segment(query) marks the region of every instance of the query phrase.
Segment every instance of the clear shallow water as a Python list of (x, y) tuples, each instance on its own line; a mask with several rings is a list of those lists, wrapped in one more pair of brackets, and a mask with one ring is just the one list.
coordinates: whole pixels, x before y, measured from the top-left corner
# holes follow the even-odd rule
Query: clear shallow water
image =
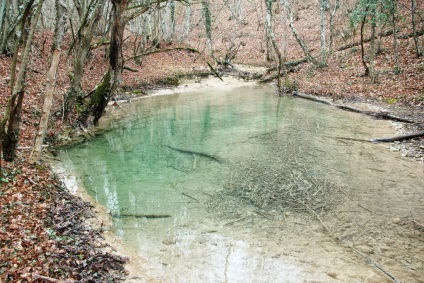
[[(113, 130), (88, 142), (66, 150), (62, 154), (64, 166), (75, 174), (93, 197), (108, 208), (114, 216), (113, 231), (150, 262), (146, 273), (163, 282), (297, 282), (307, 280), (339, 281), (365, 278), (363, 269), (372, 269), (360, 260), (340, 255), (346, 252), (335, 243), (322, 244), (325, 235), (311, 222), (305, 222), (295, 214), (287, 214), (284, 219), (270, 220), (253, 213), (241, 221), (234, 223), (207, 205), (211, 197), (231, 181), (233, 172), (245, 164), (271, 162), (295, 161), (306, 169), (343, 186), (365, 205), (377, 210), (400, 199), (397, 194), (375, 203), (370, 202), (382, 189), (402, 191), (409, 188), (410, 194), (402, 194), (404, 199), (411, 202), (417, 198), (415, 191), (423, 185), (421, 168), (399, 160), (380, 145), (335, 139), (336, 136), (361, 139), (395, 135), (388, 122), (375, 120), (301, 99), (275, 97), (275, 88), (265, 85), (247, 84), (233, 87), (227, 83), (212, 82), (215, 86), (164, 96), (155, 96), (143, 99), (126, 110), (126, 117), (111, 123)], [(368, 221), (362, 211), (346, 219), (354, 224)], [(169, 215), (172, 217), (154, 219), (127, 217), (121, 215)], [(407, 207), (394, 210), (397, 214), (409, 212)], [(340, 274), (336, 277), (331, 273), (335, 266)], [(372, 270), (367, 276), (375, 276)], [(309, 236), (315, 232), (314, 240)], [(402, 177), (402, 185), (397, 184)]]

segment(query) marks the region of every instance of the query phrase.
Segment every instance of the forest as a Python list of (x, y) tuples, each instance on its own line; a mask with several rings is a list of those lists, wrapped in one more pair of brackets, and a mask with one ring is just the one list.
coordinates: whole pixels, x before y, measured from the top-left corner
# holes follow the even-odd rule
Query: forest
[[(304, 94), (310, 99), (330, 101), (331, 105), (339, 105), (343, 102), (364, 103), (386, 108), (388, 112), (353, 110), (371, 116), (407, 122), (402, 134), (413, 133), (404, 144), (408, 156), (422, 163), (424, 158), (424, 1), (362, 0), (59, 0), (2, 0), (0, 4), (0, 73), (1, 141), (0, 176), (2, 186), (0, 192), (0, 282), (100, 282), (125, 280), (127, 273), (123, 265), (129, 260), (113, 251), (105, 251), (106, 244), (100, 244), (101, 229), (87, 228), (83, 219), (93, 217), (93, 212), (90, 204), (70, 194), (49, 166), (56, 148), (94, 135), (91, 130), (110, 109), (125, 106), (126, 102), (146, 94), (149, 90), (177, 86), (182, 78), (213, 76), (223, 79), (227, 76), (276, 85), (276, 96)], [(252, 71), (252, 66), (262, 71)]]

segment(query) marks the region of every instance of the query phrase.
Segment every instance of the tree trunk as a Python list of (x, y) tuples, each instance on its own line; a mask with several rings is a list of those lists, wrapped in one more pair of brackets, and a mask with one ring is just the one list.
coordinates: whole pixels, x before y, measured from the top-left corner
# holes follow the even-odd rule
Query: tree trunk
[(122, 48), (124, 31), (126, 23), (125, 15), (129, 2), (128, 0), (111, 0), (113, 5), (112, 10), (112, 27), (110, 45), (110, 51), (109, 60), (110, 68), (103, 78), (102, 81), (93, 92), (89, 94), (90, 100), (84, 110), (79, 117), (79, 119), (85, 127), (86, 126), (91, 123), (96, 125), (103, 114), (106, 107), (111, 98), (116, 92), (121, 81), (123, 62)]
[(185, 14), (185, 18), (183, 31), (181, 36), (180, 38), (180, 42), (182, 42), (184, 38), (188, 36), (190, 29), (190, 21), (192, 12), (191, 8), (191, 0), (188, 0), (186, 4)]
[(97, 124), (105, 109), (109, 101), (111, 94), (111, 71), (110, 68), (104, 76), (103, 75), (102, 81), (96, 88), (96, 89), (88, 94), (89, 100), (83, 111), (79, 114), (78, 119), (81, 124), (85, 127), (91, 124)]
[(47, 81), (45, 93), (43, 109), (42, 114), (36, 136), (33, 149), (29, 160), (31, 164), (38, 162), (42, 151), (42, 147), (46, 131), (48, 126), (48, 122), (53, 101), (54, 93), (54, 89), (56, 81), (56, 74), (58, 66), (61, 53), (61, 46), (63, 41), (64, 35), (64, 29), (66, 21), (66, 5), (59, 0), (55, 0), (56, 14), (56, 24), (55, 31), (54, 40), (52, 48), (52, 59), (50, 67), (47, 76)]
[[(38, 20), (40, 15), (44, 0), (40, 0), (37, 7), (34, 15), (31, 21), (30, 27), (20, 62), (19, 70), (13, 88), (12, 94), (8, 101), (3, 120), (2, 120), (0, 129), (2, 132), (2, 142), (3, 156), (6, 161), (11, 161), (15, 158), (17, 145), (19, 137), (19, 127), (20, 125), (22, 105), (25, 91), (26, 75), (27, 66), (29, 61), (29, 56), (31, 49), (33, 38)], [(22, 33), (25, 28), (25, 23), (29, 17), (22, 17), (21, 28)], [(30, 10), (34, 1), (31, 1), (29, 6)]]
[[(7, 29), (6, 26), (6, 21), (8, 17), (7, 13), (6, 12), (8, 11), (8, 7), (6, 8), (8, 5), (9, 1), (3, 0), (0, 4), (0, 44), (3, 42), (3, 38), (5, 35)], [(5, 51), (1, 49), (0, 52), (1, 53), (3, 53)]]
[(161, 34), (160, 30), (161, 26), (161, 14), (160, 1), (158, 1), (156, 5), (156, 9), (154, 9), (153, 14), (153, 28), (151, 41), (154, 48), (157, 48), (161, 40)]
[(110, 48), (110, 66), (112, 70), (111, 76), (112, 82), (112, 93), (114, 93), (121, 81), (121, 77), (123, 64), (123, 59), (122, 48), (124, 31), (126, 23), (125, 18), (125, 14), (129, 0), (111, 0), (113, 5), (112, 12), (112, 22), (113, 20), (112, 28)]
[(207, 42), (207, 44), (209, 52), (210, 55), (213, 56), (212, 41), (212, 22), (211, 18), (210, 5), (209, 0), (202, 0), (203, 11), (203, 15), (205, 19), (205, 27)]
[(325, 65), (327, 53), (326, 42), (325, 31), (326, 33), (325, 18), (325, 12), (327, 8), (328, 3), (327, 1), (329, 0), (321, 0), (320, 15), (321, 16), (320, 23), (320, 29), (321, 49), (321, 62)]
[(332, 53), (333, 40), (334, 36), (334, 17), (339, 7), (339, 0), (336, 0), (334, 5), (333, 10), (330, 16), (330, 20), (329, 23), (330, 27), (330, 31), (329, 46), (328, 50), (329, 54), (328, 53), (327, 58), (328, 60), (328, 56)]
[(395, 57), (395, 64), (396, 66), (395, 73), (398, 73), (397, 74), (401, 72), (399, 64), (399, 60), (397, 44), (396, 23), (396, 1), (392, 1), (391, 6), (392, 19), (393, 33), (393, 42)]
[(266, 14), (265, 19), (266, 17), (265, 28), (265, 61), (269, 62), (274, 61), (274, 59), (275, 55), (271, 35), (272, 27), (272, 23), (270, 20), (269, 23), (270, 27), (268, 27), (268, 18), (272, 16), (270, 14), (272, 11), (268, 8), (269, 2), (268, 4), (268, 0), (265, 0)]
[(416, 28), (416, 21), (415, 17), (416, 13), (416, 1), (414, 0), (412, 0), (411, 16), (412, 20), (413, 36), (415, 45), (415, 49), (417, 58), (421, 56), (421, 53), (419, 48), (418, 39)]
[(281, 72), (283, 71), (285, 79), (287, 74), (285, 70), (285, 65), (284, 67), (282, 55), (280, 51), (276, 42), (274, 32), (272, 28), (272, 6), (273, 0), (265, 0), (266, 8), (267, 8), (266, 19), (267, 34), (269, 34), (269, 37), (272, 43), (272, 45), (277, 55), (279, 64), (278, 65), (278, 73), (277, 82), (279, 93), (280, 94), (282, 90), (281, 79)]
[(6, 51), (6, 45), (8, 38), (8, 34), (7, 36), (8, 31), (9, 21), (9, 5), (10, 7), (9, 1), (5, 0), (2, 0), (0, 4), (0, 53), (5, 53)]
[(364, 29), (366, 21), (366, 13), (368, 9), (369, 8), (366, 8), (365, 13), (362, 19), (360, 31), (360, 37), (361, 53), (361, 57), (362, 63), (365, 69), (364, 76), (368, 76), (370, 71), (369, 72), (369, 68), (365, 60), (365, 56), (364, 41)]
[(81, 5), (75, 7), (77, 8), (80, 21), (73, 42), (72, 42), (68, 51), (68, 56), (73, 51), (73, 71), (69, 73), (71, 84), (70, 88), (64, 99), (64, 107), (63, 111), (66, 118), (74, 109), (76, 104), (81, 106), (83, 94), (81, 83), (84, 75), (84, 69), (91, 46), (91, 42), (94, 34), (94, 30), (98, 21), (100, 20), (100, 14), (102, 10), (102, 5), (98, 4), (100, 0), (93, 0), (89, 2), (86, 0), (77, 2)]
[(293, 14), (290, 6), (287, 0), (284, 0), (284, 3), (287, 9), (289, 15), (290, 25), (290, 26), (292, 33), (299, 45), (301, 47), (309, 61), (313, 63), (314, 65), (319, 67), (323, 67), (322, 62), (320, 62), (313, 57), (310, 53), (309, 50), (303, 41), (298, 34), (295, 29), (294, 24)]
[(170, 37), (171, 41), (173, 41), (175, 36), (176, 22), (175, 13), (176, 8), (176, 4), (174, 0), (172, 0), (169, 5), (170, 5), (170, 16), (171, 28), (170, 33), (171, 31)]
[(377, 11), (373, 8), (371, 10), (371, 34), (370, 53), (370, 69), (369, 73), (372, 83), (376, 83), (377, 77), (377, 73), (375, 67), (375, 56), (376, 52), (375, 47), (376, 27), (376, 20), (377, 22), (376, 15)]

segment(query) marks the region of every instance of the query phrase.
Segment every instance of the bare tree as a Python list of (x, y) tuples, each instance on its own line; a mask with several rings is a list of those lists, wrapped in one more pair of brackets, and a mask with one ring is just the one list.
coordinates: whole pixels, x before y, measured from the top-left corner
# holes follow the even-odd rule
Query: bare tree
[(321, 62), (326, 62), (326, 58), (328, 53), (326, 45), (326, 19), (325, 11), (328, 9), (328, 0), (321, 0), (320, 13), (321, 18), (320, 23), (320, 27), (321, 33), (320, 31), (321, 45)]
[(364, 75), (365, 76), (369, 76), (370, 71), (368, 66), (365, 60), (365, 56), (364, 39), (364, 30), (366, 22), (368, 7), (366, 7), (363, 15), (362, 16), (360, 31), (360, 36), (361, 54), (361, 60), (365, 70)]
[(63, 111), (65, 117), (75, 108), (75, 104), (81, 104), (84, 96), (81, 84), (84, 74), (84, 66), (86, 65), (87, 57), (91, 49), (91, 44), (94, 34), (94, 30), (96, 27), (96, 23), (100, 20), (100, 16), (102, 11), (102, 6), (105, 0), (74, 0), (74, 5), (77, 11), (78, 23), (76, 31), (72, 20), (73, 16), (70, 16), (70, 22), (73, 35), (73, 40), (68, 51), (68, 58), (72, 52), (73, 58), (73, 65), (68, 72), (71, 83), (70, 88), (66, 94), (64, 100), (64, 107)]
[[(332, 49), (334, 34), (334, 18), (337, 11), (339, 7), (339, 0), (336, 0), (334, 4), (333, 9), (330, 15), (329, 26), (330, 24), (330, 31), (329, 46), (328, 50), (330, 54), (331, 52), (332, 54)], [(328, 55), (329, 55), (328, 53), (327, 58), (328, 60)]]
[(278, 46), (276, 42), (274, 31), (272, 27), (272, 16), (273, 18), (272, 10), (272, 6), (273, 0), (265, 0), (266, 8), (266, 24), (267, 32), (269, 35), (269, 37), (276, 54), (277, 54), (278, 60), (278, 65), (277, 72), (278, 70), (277, 78), (277, 82), (279, 93), (282, 91), (281, 78), (281, 71), (282, 73), (283, 71), (285, 80), (287, 80), (287, 74), (283, 60), (283, 58)]
[(421, 56), (422, 54), (419, 47), (418, 40), (417, 32), (416, 27), (416, 0), (412, 0), (411, 3), (411, 17), (413, 33), (413, 37), (415, 45), (415, 49), (417, 58)]
[[(44, 0), (39, 0), (35, 6), (34, 4), (35, 0), (30, 0), (24, 8), (20, 25), (20, 33), (22, 37), (20, 41), (24, 47), (22, 54), (18, 55), (18, 48), (15, 48), (14, 57), (12, 65), (10, 88), (11, 96), (9, 97), (4, 115), (0, 123), (0, 127), (2, 142), (3, 158), (7, 161), (12, 161), (15, 157), (19, 137), (21, 113), (26, 83), (26, 72), (33, 39), (36, 27), (41, 11)], [(15, 70), (18, 61), (20, 62), (19, 66), (19, 70), (16, 75)], [(29, 29), (26, 33), (26, 25), (29, 24)]]
[(44, 103), (42, 113), (35, 140), (33, 149), (31, 153), (30, 159), (30, 163), (36, 163), (39, 159), (42, 151), (42, 147), (46, 131), (48, 126), (48, 122), (53, 101), (55, 83), (56, 81), (56, 74), (61, 54), (61, 48), (64, 36), (64, 32), (66, 20), (66, 11), (67, 7), (65, 3), (60, 0), (55, 0), (56, 16), (56, 22), (55, 31), (52, 48), (52, 57), (50, 67), (47, 76), (47, 80), (45, 92)]
[(202, 0), (203, 14), (203, 15), (205, 22), (205, 27), (207, 42), (207, 44), (209, 52), (210, 55), (213, 56), (212, 43), (212, 23), (211, 16), (210, 5), (209, 0)]
[(308, 48), (297, 32), (294, 25), (293, 13), (292, 12), (291, 6), (288, 1), (289, 0), (284, 0), (284, 4), (288, 12), (290, 26), (292, 33), (300, 47), (301, 47), (307, 58), (307, 59), (315, 65), (319, 67), (323, 67), (324, 66), (321, 61), (316, 59), (310, 52)]
[(190, 29), (190, 21), (192, 13), (192, 3), (191, 5), (192, 0), (188, 0), (183, 4), (186, 6), (185, 11), (185, 19), (184, 24), (183, 31), (180, 38), (180, 42), (182, 42), (184, 38), (188, 36)]
[(377, 8), (374, 2), (376, 0), (369, 0), (372, 2), (370, 6), (371, 26), (371, 33), (370, 52), (369, 56), (370, 60), (370, 64), (369, 75), (371, 79), (372, 83), (375, 83), (377, 79), (377, 74), (375, 66), (375, 52), (376, 54), (375, 43), (376, 30), (377, 20), (376, 14), (377, 12)]
[(393, 37), (393, 42), (395, 57), (395, 66), (396, 64), (395, 71), (396, 73), (400, 73), (401, 72), (399, 64), (399, 58), (397, 44), (397, 33), (396, 31), (397, 27), (396, 20), (397, 6), (396, 1), (393, 0), (389, 2), (391, 15), (392, 17)]

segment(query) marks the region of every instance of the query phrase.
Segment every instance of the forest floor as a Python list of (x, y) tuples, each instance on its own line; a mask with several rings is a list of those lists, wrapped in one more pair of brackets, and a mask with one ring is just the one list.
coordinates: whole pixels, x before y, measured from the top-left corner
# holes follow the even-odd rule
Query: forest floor
[[(126, 259), (118, 255), (101, 242), (102, 228), (95, 229), (85, 222), (87, 218), (94, 217), (90, 204), (70, 194), (49, 168), (47, 156), (40, 165), (31, 166), (28, 161), (42, 107), (43, 92), (49, 55), (49, 43), (45, 39), (51, 37), (42, 32), (36, 35), (28, 78), (27, 91), (25, 95), (19, 145), (16, 161), (2, 163), (2, 186), (0, 190), (0, 282), (62, 282), (94, 282), (119, 281), (125, 277), (124, 266)], [(412, 38), (399, 40), (399, 56), (400, 72), (395, 72), (394, 57), (392, 51), (391, 38), (382, 38), (381, 50), (376, 58), (377, 82), (372, 84), (370, 78), (364, 77), (359, 48), (355, 47), (333, 53), (326, 68), (317, 68), (310, 63), (303, 63), (290, 69), (290, 81), (296, 81), (299, 91), (321, 97), (325, 97), (336, 103), (349, 103), (357, 106), (366, 105), (415, 122), (399, 128), (399, 134), (424, 130), (424, 59), (415, 57)], [(130, 99), (136, 95), (131, 90), (146, 90), (153, 87), (168, 87), (176, 84), (179, 77), (209, 73), (209, 69), (202, 57), (183, 51), (164, 52), (145, 57), (141, 66), (131, 63), (127, 66), (139, 70), (135, 72), (124, 71), (122, 92), (120, 96)], [(63, 96), (69, 84), (66, 63), (62, 62), (57, 77), (57, 94), (45, 143), (51, 145), (73, 137), (74, 120), (62, 120), (61, 109)], [(91, 52), (83, 84), (84, 90), (91, 90), (99, 81), (108, 64), (104, 57), (105, 48), (99, 48)], [(237, 55), (232, 63), (269, 67), (276, 63), (264, 63), (262, 55), (253, 44), (248, 44)], [(412, 141), (398, 143), (394, 146), (404, 155), (423, 163), (424, 157), (424, 139), (420, 138)], [(0, 55), (0, 103), (3, 113), (8, 97), (9, 68), (12, 58)], [(302, 53), (287, 53), (290, 60), (302, 59)]]

